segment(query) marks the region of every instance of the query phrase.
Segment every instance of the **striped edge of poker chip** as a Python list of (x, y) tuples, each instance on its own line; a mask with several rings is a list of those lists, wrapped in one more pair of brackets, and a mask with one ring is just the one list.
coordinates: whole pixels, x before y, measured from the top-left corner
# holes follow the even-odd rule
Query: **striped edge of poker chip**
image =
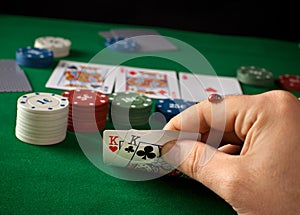
[(20, 126), (21, 125), (17, 126), (16, 125), (16, 130), (17, 130), (31, 137), (33, 137), (43, 139), (55, 138), (59, 136), (65, 135), (66, 131), (66, 125), (63, 125), (65, 126), (56, 130), (48, 130), (50, 129), (44, 130), (39, 130), (33, 129), (35, 128)]
[(64, 117), (68, 111), (67, 109), (63, 111), (53, 113), (50, 115), (49, 116), (48, 112), (43, 113), (39, 112), (35, 113), (33, 112), (29, 112), (20, 108), (17, 109), (17, 114), (22, 115), (22, 117), (26, 119), (37, 120), (42, 120), (53, 121), (58, 120)]
[(37, 132), (42, 134), (47, 133), (59, 133), (60, 131), (64, 131), (67, 121), (65, 118), (63, 123), (62, 121), (61, 124), (57, 126), (44, 126), (38, 125), (31, 123), (32, 124), (23, 121), (25, 120), (23, 120), (18, 116), (16, 120), (16, 127), (21, 127), (25, 129), (23, 130), (27, 130), (31, 132)]
[(15, 130), (15, 134), (18, 139), (24, 142), (36, 145), (49, 145), (56, 144), (64, 140), (66, 136), (67, 124), (63, 122), (63, 126), (59, 129), (57, 130), (53, 130), (46, 128), (44, 129), (46, 130), (38, 130), (42, 127), (40, 125), (39, 128), (34, 127), (30, 127), (24, 124), (20, 123), (19, 119), (18, 121), (17, 119)]
[(65, 122), (67, 119), (67, 115), (63, 117), (58, 120), (53, 120), (51, 121), (47, 120), (43, 120), (35, 119), (25, 118), (21, 115), (19, 113), (17, 120), (23, 122), (27, 127), (31, 126), (32, 127), (36, 127), (38, 129), (44, 128), (48, 129), (53, 128), (61, 128), (65, 125), (61, 122)]
[(99, 121), (92, 121), (86, 122), (69, 119), (68, 122), (68, 126), (67, 128), (69, 131), (82, 133), (97, 132), (98, 132), (104, 129), (106, 124), (106, 119)]
[(63, 141), (66, 137), (66, 133), (63, 134), (65, 135), (58, 135), (55, 137), (47, 138), (43, 139), (39, 137), (39, 138), (32, 137), (19, 131), (20, 130), (16, 130), (15, 134), (17, 138), (23, 142), (24, 142), (35, 145), (51, 145), (56, 144)]

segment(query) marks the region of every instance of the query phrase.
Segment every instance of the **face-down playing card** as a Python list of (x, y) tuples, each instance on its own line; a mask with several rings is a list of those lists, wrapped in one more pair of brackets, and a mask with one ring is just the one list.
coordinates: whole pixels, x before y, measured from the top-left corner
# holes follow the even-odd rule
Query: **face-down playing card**
[(126, 167), (131, 169), (142, 170), (152, 173), (159, 174), (165, 174), (175, 169), (170, 166), (162, 159), (161, 154), (161, 147), (167, 142), (173, 140), (184, 139), (188, 139), (199, 140), (201, 134), (197, 133), (194, 133), (170, 130), (105, 130), (103, 134), (103, 162), (107, 165), (122, 167)]
[(15, 60), (7, 59), (1, 59), (0, 62), (0, 76), (1, 74), (0, 83), (0, 92), (27, 92), (32, 91), (32, 88), (28, 79), (25, 73), (21, 67), (17, 64)]

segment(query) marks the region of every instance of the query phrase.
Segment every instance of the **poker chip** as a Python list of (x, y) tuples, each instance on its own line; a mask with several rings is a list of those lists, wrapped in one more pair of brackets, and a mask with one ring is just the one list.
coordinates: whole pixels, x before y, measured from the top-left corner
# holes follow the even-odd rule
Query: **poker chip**
[(108, 95), (109, 99), (109, 117), (112, 121), (115, 124), (123, 126), (131, 126), (129, 127), (143, 126), (147, 124), (151, 113), (152, 105), (152, 99), (143, 95), (133, 92), (119, 92), (117, 93), (113, 93)]
[(77, 89), (75, 90), (71, 90), (63, 92), (62, 96), (68, 99), (69, 103), (68, 124), (67, 128), (69, 131), (76, 132), (86, 133), (91, 132), (98, 132), (104, 129), (106, 122), (108, 113), (109, 101), (108, 96), (99, 92), (93, 90), (83, 89)]
[(34, 47), (39, 48), (41, 48), (53, 51), (54, 56), (55, 58), (64, 57), (68, 56), (70, 52), (71, 45), (71, 41), (68, 39), (60, 37), (48, 36), (44, 36), (46, 37), (40, 37), (36, 38), (34, 43)]
[(165, 116), (166, 120), (167, 121), (168, 121), (175, 116), (189, 107), (197, 103), (195, 102), (188, 101), (181, 99), (158, 99), (155, 104), (155, 111), (158, 112), (162, 113)]
[(279, 86), (284, 89), (294, 91), (300, 92), (300, 76), (298, 75), (293, 75), (286, 74), (278, 76), (278, 77), (276, 81)]
[(71, 107), (75, 106), (76, 107), (80, 107), (84, 108), (89, 107), (98, 107), (98, 108), (104, 105), (108, 104), (108, 98), (106, 95), (99, 92), (93, 90), (83, 89), (78, 89), (69, 91), (63, 93), (62, 96), (68, 97), (69, 101), (71, 101)]
[(68, 107), (69, 103), (67, 99), (59, 95), (52, 93), (34, 92), (36, 93), (31, 93), (23, 95), (19, 97), (17, 102), (18, 104), (18, 108), (28, 112), (37, 113), (47, 113), (48, 117), (49, 112), (54, 113), (65, 112)]
[(115, 38), (116, 37), (110, 37), (112, 38), (108, 38), (105, 42), (105, 46), (113, 50), (121, 52), (135, 52), (140, 48), (137, 42), (132, 39), (128, 38), (119, 37)]
[(272, 87), (274, 84), (274, 77), (273, 73), (264, 68), (257, 67), (253, 66), (242, 66), (237, 69), (237, 78), (240, 82), (245, 84), (257, 86)]
[(59, 95), (51, 93), (41, 92), (31, 93), (25, 94), (19, 97), (17, 101), (17, 114), (15, 132), (16, 137), (20, 140), (27, 143), (37, 145), (49, 145), (56, 144), (64, 140), (66, 136), (68, 115), (69, 104), (68, 99)]
[(27, 46), (29, 47), (25, 47), (17, 49), (16, 54), (16, 63), (21, 66), (37, 68), (44, 68), (49, 67), (52, 65), (54, 56), (52, 51), (47, 50), (47, 49), (31, 47), (32, 46)]

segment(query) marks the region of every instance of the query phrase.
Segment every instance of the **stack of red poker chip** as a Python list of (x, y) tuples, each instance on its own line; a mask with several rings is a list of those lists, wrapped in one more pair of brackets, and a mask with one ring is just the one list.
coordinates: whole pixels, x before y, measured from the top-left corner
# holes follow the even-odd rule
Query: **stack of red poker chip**
[(278, 76), (277, 81), (278, 85), (282, 88), (286, 90), (288, 90), (300, 92), (300, 76), (296, 75), (293, 75), (286, 74)]
[(105, 126), (107, 118), (109, 101), (108, 96), (99, 92), (91, 90), (85, 89), (78, 89), (74, 90), (64, 91), (61, 96), (67, 97), (69, 101), (69, 105), (68, 128), (69, 131), (86, 133), (91, 132), (97, 132), (103, 130)]

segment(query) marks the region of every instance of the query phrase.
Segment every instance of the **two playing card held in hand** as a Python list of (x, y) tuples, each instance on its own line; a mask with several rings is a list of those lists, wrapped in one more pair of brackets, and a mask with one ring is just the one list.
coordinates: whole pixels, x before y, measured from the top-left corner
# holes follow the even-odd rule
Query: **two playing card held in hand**
[(176, 168), (172, 167), (162, 159), (161, 154), (161, 149), (164, 144), (171, 141), (182, 139), (186, 139), (199, 140), (201, 137), (199, 133), (195, 133), (172, 130), (135, 130), (105, 130), (103, 133), (103, 162), (107, 165), (122, 167), (138, 170), (143, 170), (151, 173), (160, 174), (165, 174), (169, 173)]

